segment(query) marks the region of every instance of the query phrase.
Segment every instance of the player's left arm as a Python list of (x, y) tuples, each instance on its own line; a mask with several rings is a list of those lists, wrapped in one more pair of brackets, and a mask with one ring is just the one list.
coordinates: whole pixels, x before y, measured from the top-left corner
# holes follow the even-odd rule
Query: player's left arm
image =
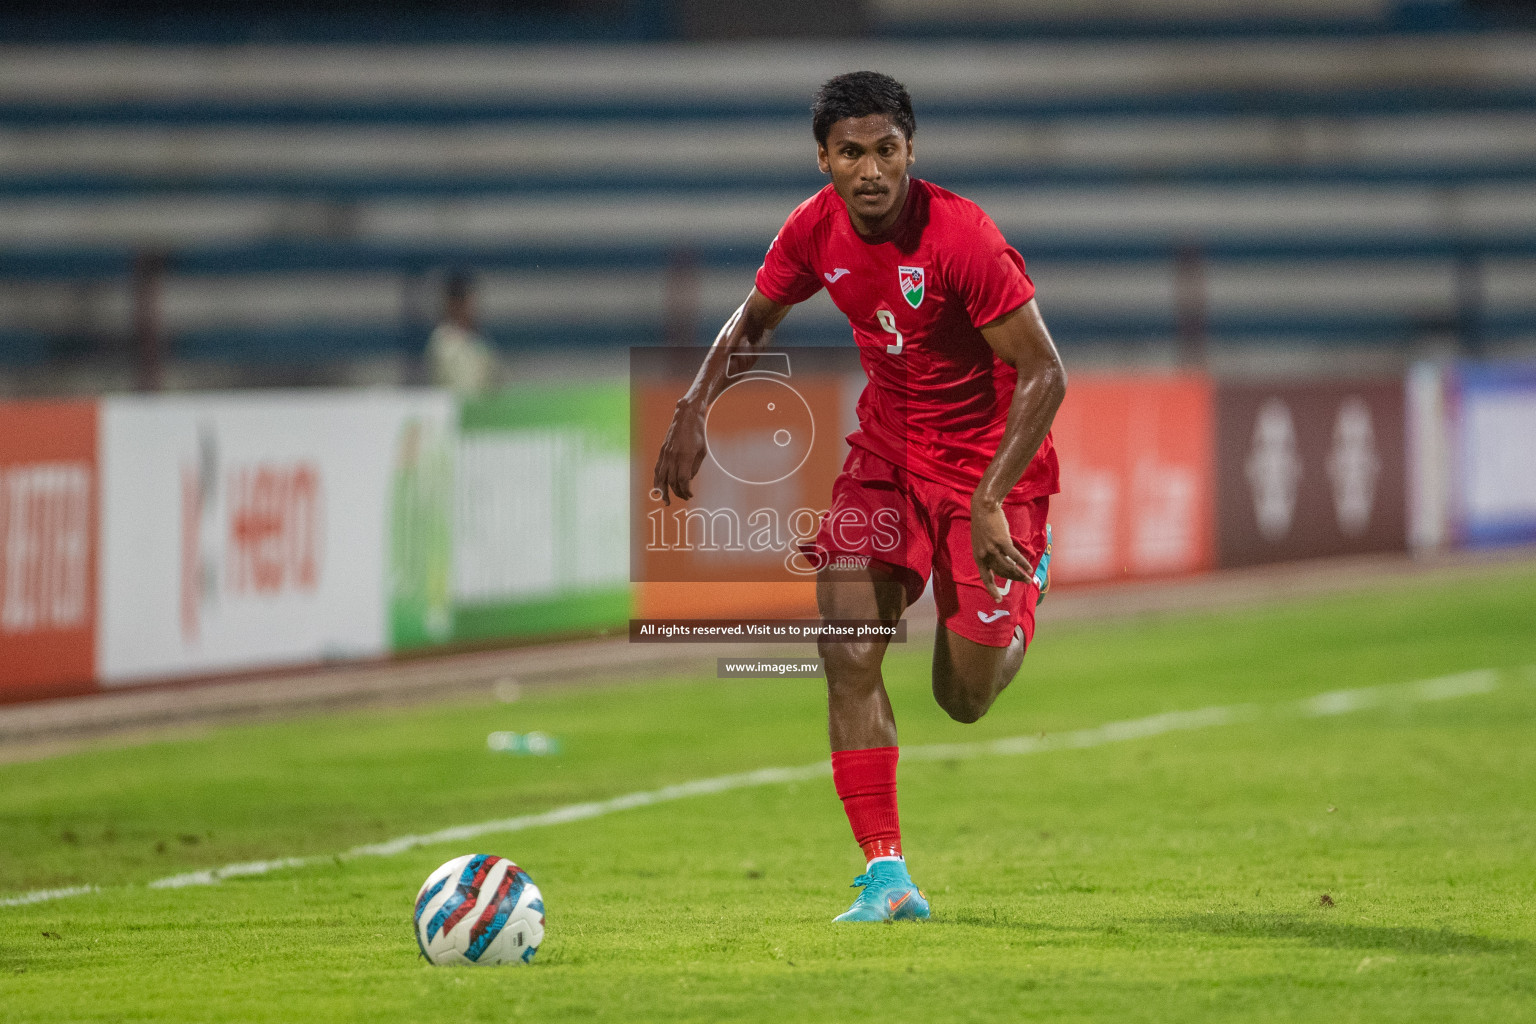
[(995, 577), (1027, 582), (1035, 569), (1013, 542), (1001, 503), (1020, 479), (1044, 441), (1066, 392), (1066, 374), (1059, 355), (1035, 303), (1032, 299), (1024, 305), (980, 327), (981, 334), (1000, 360), (1016, 369), (1018, 377), (1001, 442), (971, 499), (971, 525), (973, 552), (984, 585), (995, 601), (1002, 601)]

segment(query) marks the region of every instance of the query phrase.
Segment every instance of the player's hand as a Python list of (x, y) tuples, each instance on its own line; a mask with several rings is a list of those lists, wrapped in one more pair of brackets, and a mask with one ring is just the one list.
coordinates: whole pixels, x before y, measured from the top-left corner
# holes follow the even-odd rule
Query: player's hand
[(997, 577), (1023, 582), (1031, 578), (1033, 571), (1026, 558), (1013, 542), (1006, 517), (1000, 506), (978, 506), (973, 504), (971, 522), (973, 553), (983, 584), (995, 602), (1001, 603), (1003, 596), (997, 585)]
[(678, 404), (656, 463), (653, 479), (653, 489), (660, 492), (660, 497), (664, 504), (670, 505), (670, 493), (686, 501), (692, 499), (691, 482), (700, 469), (706, 450), (703, 410), (686, 400)]

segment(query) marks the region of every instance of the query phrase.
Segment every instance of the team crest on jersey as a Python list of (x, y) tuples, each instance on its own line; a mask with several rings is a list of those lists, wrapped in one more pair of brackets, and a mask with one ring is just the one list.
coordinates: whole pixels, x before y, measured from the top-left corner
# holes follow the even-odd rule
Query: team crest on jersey
[(916, 267), (898, 266), (899, 285), (904, 296), (911, 307), (915, 309), (921, 305), (924, 297), (926, 276), (924, 268)]

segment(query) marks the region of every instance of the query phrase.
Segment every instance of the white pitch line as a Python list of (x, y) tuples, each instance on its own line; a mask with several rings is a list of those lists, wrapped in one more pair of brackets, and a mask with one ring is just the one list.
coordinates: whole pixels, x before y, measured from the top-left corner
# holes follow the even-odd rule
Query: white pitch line
[(542, 813), (452, 827), (421, 835), (407, 835), (380, 843), (358, 846), (342, 854), (248, 862), (167, 877), (147, 883), (150, 888), (177, 888), (191, 885), (214, 884), (228, 877), (262, 874), (284, 868), (296, 867), (364, 856), (389, 856), (427, 845), (464, 841), (489, 834), (506, 833), (588, 819), (634, 808), (737, 789), (797, 781), (831, 773), (828, 761), (795, 768), (771, 768), (733, 775), (696, 780), (649, 791), (636, 792), (602, 801), (568, 805)]
[(77, 886), (47, 890), (38, 890), (11, 897), (0, 899), (0, 907), (8, 907), (21, 906), (92, 893), (99, 891), (99, 887), (92, 885)]
[[(344, 853), (246, 862), (170, 876), (147, 883), (150, 889), (216, 884), (226, 878), (266, 874), (273, 871), (360, 857), (394, 855), (421, 847), (586, 820), (626, 810), (735, 790), (807, 780), (831, 774), (830, 762), (821, 761), (796, 767), (778, 767), (690, 781), (653, 790), (633, 792), (606, 800), (567, 805), (541, 813), (457, 826), (355, 847)], [(1022, 755), (1102, 746), (1114, 743), (1255, 720), (1267, 710), (1256, 704), (1240, 704), (1170, 712), (1065, 732), (976, 742), (902, 747), (901, 757), (911, 760), (943, 760)], [(1269, 713), (1307, 717), (1330, 716), (1387, 705), (1435, 701), (1486, 693), (1499, 687), (1499, 673), (1489, 668), (1415, 682), (1331, 691), (1304, 700), (1271, 706)], [(79, 886), (64, 889), (42, 890), (1, 899), (0, 906), (19, 906), (99, 891), (98, 886)]]

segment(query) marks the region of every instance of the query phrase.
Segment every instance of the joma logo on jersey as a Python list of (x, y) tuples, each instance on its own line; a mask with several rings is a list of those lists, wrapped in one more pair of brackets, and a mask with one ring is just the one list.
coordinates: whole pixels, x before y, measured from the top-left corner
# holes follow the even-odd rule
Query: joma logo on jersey
[(909, 305), (915, 309), (921, 305), (925, 292), (925, 269), (920, 267), (898, 266), (898, 272), (900, 289)]

